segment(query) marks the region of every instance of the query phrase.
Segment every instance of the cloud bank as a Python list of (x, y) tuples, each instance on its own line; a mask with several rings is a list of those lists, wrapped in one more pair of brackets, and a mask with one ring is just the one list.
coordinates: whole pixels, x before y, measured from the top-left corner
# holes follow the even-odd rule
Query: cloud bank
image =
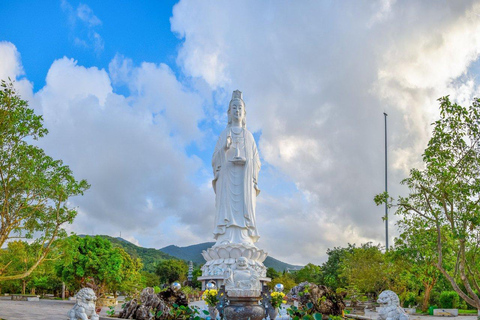
[[(20, 92), (43, 117), (50, 134), (39, 143), (48, 153), (70, 165), (78, 178), (86, 178), (92, 186), (85, 196), (72, 199), (72, 205), (79, 207), (79, 215), (70, 229), (79, 233), (121, 235), (141, 245), (159, 248), (170, 244), (185, 245), (212, 240), (214, 195), (210, 185), (211, 171), (208, 156), (213, 150), (217, 134), (226, 125), (226, 110), (232, 89), (243, 90), (248, 114), (247, 126), (256, 135), (263, 164), (259, 182), (262, 190), (257, 203), (257, 221), (261, 237), (259, 245), (275, 257), (293, 263), (323, 262), (327, 248), (369, 241), (384, 243), (383, 208), (374, 206), (373, 197), (384, 189), (384, 112), (388, 113), (389, 135), (389, 191), (394, 195), (406, 193), (398, 184), (412, 166), (421, 166), (421, 155), (430, 135), (430, 124), (437, 116), (437, 98), (449, 94), (460, 103), (468, 103), (479, 91), (475, 76), (480, 52), (480, 6), (473, 1), (439, 3), (413, 1), (333, 2), (221, 2), (182, 0), (173, 8), (171, 29), (182, 41), (176, 61), (181, 71), (176, 74), (168, 64), (134, 61), (119, 54), (113, 57), (107, 69), (80, 66), (71, 56), (53, 61), (42, 89), (35, 93), (23, 71), (20, 54), (12, 43), (0, 41), (0, 77), (16, 78)], [(86, 5), (73, 8), (64, 2), (75, 21), (94, 33), (102, 23)], [(390, 225), (392, 237), (396, 234), (393, 217)]]

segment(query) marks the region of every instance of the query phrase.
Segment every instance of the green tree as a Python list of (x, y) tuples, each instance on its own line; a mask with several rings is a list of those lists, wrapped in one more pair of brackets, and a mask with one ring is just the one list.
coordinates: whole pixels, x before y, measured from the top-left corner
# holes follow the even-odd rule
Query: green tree
[(284, 272), (284, 273), (266, 285), (270, 288), (268, 289), (273, 289), (275, 285), (280, 283), (284, 285), (284, 292), (288, 292), (294, 287), (298, 284), (296, 283), (293, 275), (287, 272)]
[(66, 235), (62, 226), (66, 223), (71, 223), (78, 212), (67, 205), (70, 197), (82, 194), (89, 186), (85, 180), (76, 181), (70, 169), (59, 160), (55, 160), (45, 154), (42, 149), (27, 142), (32, 139), (36, 140), (46, 135), (48, 130), (43, 127), (41, 116), (35, 115), (34, 111), (28, 107), (27, 101), (21, 99), (14, 89), (13, 84), (2, 81), (0, 87), (0, 249), (10, 238), (34, 238), (38, 246), (34, 261), (29, 268), (18, 273), (9, 269), (10, 262), (5, 262), (0, 265), (0, 281), (20, 279), (27, 277), (35, 270), (46, 257), (52, 248), (55, 239)]
[(137, 259), (133, 259), (122, 249), (113, 247), (111, 242), (98, 236), (94, 237), (86, 236), (82, 238), (77, 236), (71, 236), (63, 242), (64, 257), (59, 262), (56, 267), (58, 276), (71, 288), (75, 290), (87, 286), (92, 286), (99, 297), (111, 291), (114, 295), (118, 291), (124, 291), (131, 292), (137, 290), (137, 286), (142, 284), (140, 270), (143, 268), (141, 262)]
[[(480, 157), (479, 151), (480, 127), (480, 100), (476, 99), (470, 107), (463, 107), (450, 101), (448, 97), (439, 98), (440, 106), (440, 119), (433, 123), (433, 134), (423, 155), (424, 169), (411, 169), (409, 177), (401, 182), (409, 188), (409, 196), (399, 197), (393, 204), (397, 209), (397, 214), (401, 215), (403, 224), (419, 230), (434, 230), (436, 238), (435, 266), (450, 283), (454, 290), (469, 304), (480, 310), (480, 299), (474, 290), (480, 293), (479, 280), (480, 273), (478, 254), (480, 242)], [(388, 194), (383, 193), (374, 197), (378, 205), (388, 200)], [(451, 268), (451, 261), (454, 261), (455, 268)], [(447, 248), (451, 245), (452, 251)]]
[(322, 263), (319, 282), (320, 283), (335, 290), (338, 288), (344, 288), (348, 285), (345, 278), (342, 276), (342, 272), (343, 268), (342, 262), (347, 253), (352, 252), (353, 248), (355, 248), (355, 245), (348, 244), (348, 247), (344, 248), (339, 247), (335, 247), (332, 249), (327, 249), (328, 260), (323, 264)]
[(274, 268), (270, 267), (268, 268), (267, 269), (266, 276), (272, 279), (274, 279), (280, 276), (280, 275)]
[(370, 243), (367, 243), (358, 248), (353, 248), (349, 253), (348, 251), (342, 259), (342, 267), (343, 269), (341, 275), (346, 279), (348, 284), (358, 288), (359, 291), (363, 293), (372, 293), (376, 295), (387, 288), (388, 284), (388, 265), (384, 256), (379, 246), (374, 246)]
[(297, 283), (299, 283), (307, 281), (313, 283), (318, 283), (320, 276), (321, 271), (319, 266), (314, 265), (310, 263), (306, 265), (306, 266), (299, 270), (295, 272), (294, 276)]
[(414, 279), (416, 283), (421, 283), (423, 288), (420, 288), (423, 292), (422, 312), (428, 309), (431, 294), (440, 276), (440, 271), (435, 267), (436, 259), (436, 235), (435, 230), (423, 230), (414, 225), (415, 227), (403, 225), (400, 221), (399, 226), (403, 232), (395, 241), (395, 250), (391, 253), (396, 261), (401, 260), (407, 262), (403, 271), (407, 271)]
[(188, 271), (188, 267), (186, 263), (182, 260), (171, 259), (169, 260), (164, 260), (160, 262), (157, 266), (156, 273), (160, 278), (161, 282), (164, 283), (169, 284), (173, 282), (178, 281), (182, 282), (186, 280), (187, 273)]

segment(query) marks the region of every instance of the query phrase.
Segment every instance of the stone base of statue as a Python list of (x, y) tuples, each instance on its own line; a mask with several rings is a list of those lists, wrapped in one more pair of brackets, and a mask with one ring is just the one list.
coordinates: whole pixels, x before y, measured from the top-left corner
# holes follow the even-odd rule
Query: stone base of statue
[(215, 245), (213, 247), (203, 251), (202, 254), (206, 261), (206, 262), (202, 268), (202, 276), (197, 279), (202, 282), (202, 290), (204, 290), (207, 282), (214, 282), (218, 288), (226, 284), (224, 280), (229, 276), (229, 272), (237, 269), (237, 263), (240, 258), (246, 259), (248, 268), (256, 271), (258, 278), (262, 285), (271, 281), (271, 279), (266, 277), (266, 273), (267, 269), (263, 263), (267, 256), (267, 252), (257, 248), (255, 245), (232, 243), (229, 244)]
[(247, 319), (254, 320), (260, 320), (264, 319), (265, 315), (265, 310), (263, 306), (259, 304), (260, 298), (250, 297), (229, 297), (230, 304), (224, 308), (224, 315), (226, 320), (243, 320)]

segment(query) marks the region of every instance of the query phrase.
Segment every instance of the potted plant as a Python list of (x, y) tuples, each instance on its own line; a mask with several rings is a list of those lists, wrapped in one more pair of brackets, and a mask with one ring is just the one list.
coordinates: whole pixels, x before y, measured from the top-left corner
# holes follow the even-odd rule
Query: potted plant
[(209, 289), (205, 290), (202, 296), (203, 300), (205, 301), (208, 306), (208, 310), (210, 315), (212, 319), (216, 319), (217, 313), (218, 312), (216, 308), (217, 303), (219, 302), (218, 296), (218, 290), (214, 289)]
[(282, 292), (272, 292), (270, 295), (270, 302), (273, 308), (273, 309), (271, 312), (269, 309), (269, 316), (271, 320), (274, 320), (278, 314), (278, 310), (282, 303), (286, 303), (285, 299), (284, 301), (285, 294)]

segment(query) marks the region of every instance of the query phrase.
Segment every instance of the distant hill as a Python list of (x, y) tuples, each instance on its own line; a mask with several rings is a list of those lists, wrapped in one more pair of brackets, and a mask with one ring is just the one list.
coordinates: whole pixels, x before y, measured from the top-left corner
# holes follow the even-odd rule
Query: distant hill
[[(159, 249), (163, 252), (170, 255), (186, 261), (192, 261), (197, 264), (202, 264), (206, 262), (201, 254), (202, 250), (206, 250), (211, 247), (216, 243), (213, 242), (208, 242), (184, 247), (180, 247), (172, 245)], [(264, 262), (264, 264), (267, 268), (271, 267), (278, 271), (282, 272), (287, 269), (299, 269), (303, 267), (289, 264), (268, 256)]]
[[(105, 235), (99, 235), (99, 236), (108, 240), (112, 243), (114, 247), (121, 247), (134, 258), (140, 258), (144, 266), (143, 270), (153, 273), (155, 272), (155, 266), (159, 261), (171, 259), (179, 259), (187, 261), (185, 262), (191, 261), (196, 264), (201, 265), (206, 262), (201, 254), (202, 250), (206, 250), (214, 245), (214, 242), (208, 242), (184, 247), (180, 247), (173, 245), (168, 246), (161, 249), (145, 248), (138, 246), (120, 237), (113, 237)], [(282, 272), (287, 269), (300, 269), (302, 266), (288, 264), (268, 256), (264, 262), (264, 264), (267, 268), (271, 267), (278, 271)], [(80, 237), (84, 237), (86, 235), (79, 235)]]

